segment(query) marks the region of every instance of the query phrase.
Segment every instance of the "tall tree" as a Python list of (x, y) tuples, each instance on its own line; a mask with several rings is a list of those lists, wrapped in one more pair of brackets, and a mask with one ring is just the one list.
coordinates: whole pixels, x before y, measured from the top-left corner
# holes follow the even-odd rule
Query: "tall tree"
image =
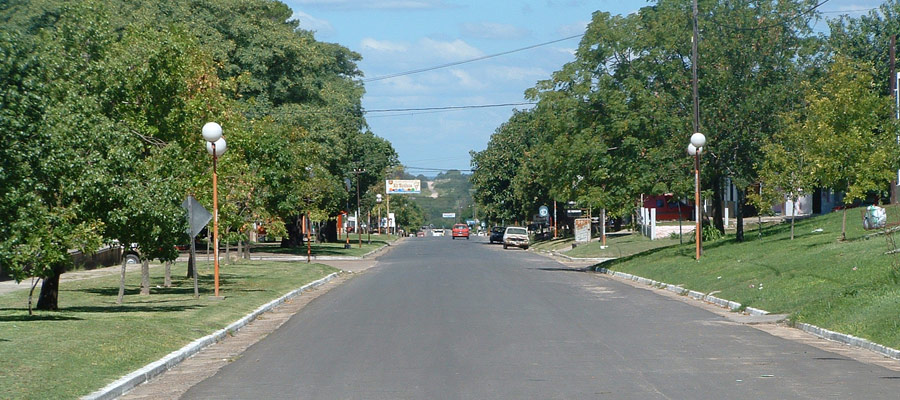
[[(825, 186), (845, 193), (845, 203), (863, 199), (869, 191), (882, 191), (894, 176), (900, 154), (896, 140), (898, 129), (897, 123), (890, 119), (891, 108), (889, 98), (878, 93), (874, 79), (874, 69), (871, 64), (854, 60), (838, 55), (830, 65), (827, 74), (818, 85), (811, 87), (806, 96), (807, 116), (801, 131), (807, 131), (806, 137), (812, 136), (812, 160), (816, 165), (818, 179)], [(846, 236), (845, 225), (842, 229), (842, 239)], [(846, 208), (843, 216), (846, 223)]]

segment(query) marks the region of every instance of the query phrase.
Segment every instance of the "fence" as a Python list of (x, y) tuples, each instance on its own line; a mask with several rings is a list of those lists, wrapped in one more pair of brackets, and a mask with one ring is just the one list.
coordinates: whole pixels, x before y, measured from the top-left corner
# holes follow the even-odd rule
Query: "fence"
[(656, 208), (651, 208), (641, 207), (638, 211), (638, 218), (637, 223), (642, 235), (649, 237), (651, 240), (655, 240), (657, 231), (656, 214)]

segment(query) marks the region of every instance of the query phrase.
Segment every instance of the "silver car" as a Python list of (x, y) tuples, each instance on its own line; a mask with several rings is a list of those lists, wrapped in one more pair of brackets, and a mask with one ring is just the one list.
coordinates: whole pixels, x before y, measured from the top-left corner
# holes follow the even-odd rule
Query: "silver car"
[(527, 250), (530, 244), (528, 233), (526, 229), (522, 227), (507, 227), (503, 235), (503, 248), (506, 249), (511, 246), (514, 247), (519, 247)]

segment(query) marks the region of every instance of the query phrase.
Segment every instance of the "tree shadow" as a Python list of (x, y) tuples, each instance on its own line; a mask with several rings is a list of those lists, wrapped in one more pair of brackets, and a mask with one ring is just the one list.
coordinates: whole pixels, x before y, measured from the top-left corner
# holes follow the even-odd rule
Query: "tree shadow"
[(60, 311), (78, 313), (119, 313), (142, 312), (178, 312), (206, 307), (203, 305), (196, 304), (186, 305), (179, 305), (157, 306), (145, 305), (146, 303), (139, 304), (128, 304), (100, 306), (77, 306), (60, 308)]
[[(83, 320), (82, 318), (60, 315), (10, 315), (8, 316), (0, 316), (0, 322), (21, 322), (44, 321), (78, 321)], [(22, 311), (22, 309), (0, 309), (1, 310), (9, 310)], [(9, 340), (0, 339), (0, 341), (7, 341)]]
[(556, 267), (547, 267), (543, 268), (528, 268), (534, 270), (547, 271), (556, 272), (586, 272), (590, 269), (586, 268), (576, 268)]
[[(150, 291), (151, 295), (159, 294), (176, 295), (193, 295), (194, 291), (193, 286), (188, 287), (177, 287), (163, 288), (151, 287)], [(72, 289), (68, 291), (88, 293), (104, 296), (118, 296), (119, 287), (106, 287), (104, 288), (94, 288)], [(140, 288), (126, 288), (124, 292), (125, 296), (138, 296), (140, 293)], [(213, 289), (201, 286), (197, 289), (200, 294), (205, 294), (213, 292)]]

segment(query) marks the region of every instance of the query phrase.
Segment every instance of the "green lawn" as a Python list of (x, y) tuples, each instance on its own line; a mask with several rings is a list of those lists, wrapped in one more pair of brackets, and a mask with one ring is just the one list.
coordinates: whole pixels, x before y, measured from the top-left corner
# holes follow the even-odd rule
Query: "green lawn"
[[(361, 257), (370, 252), (378, 249), (398, 239), (396, 235), (380, 235), (374, 234), (370, 235), (361, 235), (351, 234), (349, 237), (350, 248), (345, 250), (346, 238), (342, 236), (342, 241), (335, 243), (313, 243), (311, 246), (311, 252), (312, 256), (336, 256)], [(262, 243), (258, 244), (254, 244), (250, 251), (253, 253), (268, 253), (298, 255), (303, 256), (307, 255), (307, 248), (305, 244), (301, 247), (295, 248), (281, 248), (279, 243)]]
[[(532, 247), (537, 250), (560, 252), (570, 257), (581, 258), (615, 258), (633, 255), (656, 248), (677, 245), (680, 240), (668, 238), (652, 240), (639, 234), (625, 233), (613, 233), (607, 235), (606, 248), (602, 248), (602, 243), (595, 239), (588, 243), (579, 243), (576, 248), (571, 248), (575, 240), (571, 237), (539, 242), (535, 243)], [(689, 240), (686, 235), (685, 241)]]
[[(809, 323), (828, 329), (865, 338), (890, 347), (900, 348), (900, 275), (894, 269), (892, 262), (900, 263), (900, 254), (884, 255), (888, 248), (887, 235), (869, 236), (874, 232), (862, 230), (860, 209), (847, 210), (847, 241), (840, 241), (842, 213), (838, 212), (796, 222), (795, 240), (790, 240), (790, 225), (786, 223), (764, 229), (761, 239), (756, 229), (745, 232), (746, 241), (739, 244), (732, 235), (715, 242), (705, 243), (703, 256), (699, 262), (694, 260), (694, 244), (676, 245), (655, 249), (604, 263), (600, 266), (637, 275), (706, 293), (718, 291), (716, 296), (775, 313), (788, 313), (796, 321)], [(888, 222), (900, 222), (900, 208), (888, 207)], [(896, 237), (900, 243), (900, 231)]]
[[(220, 266), (220, 294), (226, 296), (226, 300), (209, 300), (212, 290), (212, 266), (206, 263), (199, 263), (201, 294), (199, 299), (193, 298), (193, 281), (185, 278), (185, 263), (180, 263), (173, 270), (173, 288), (152, 288), (150, 296), (139, 296), (140, 274), (129, 274), (126, 296), (122, 306), (115, 303), (118, 287), (118, 275), (71, 282), (62, 281), (59, 296), (60, 312), (38, 312), (29, 317), (26, 310), (27, 290), (0, 295), (0, 399), (74, 399), (92, 392), (125, 375), (237, 320), (264, 304), (308, 283), (338, 270), (325, 265), (300, 262), (245, 261), (238, 264)], [(162, 285), (163, 268), (152, 268), (151, 273), (152, 285)]]

